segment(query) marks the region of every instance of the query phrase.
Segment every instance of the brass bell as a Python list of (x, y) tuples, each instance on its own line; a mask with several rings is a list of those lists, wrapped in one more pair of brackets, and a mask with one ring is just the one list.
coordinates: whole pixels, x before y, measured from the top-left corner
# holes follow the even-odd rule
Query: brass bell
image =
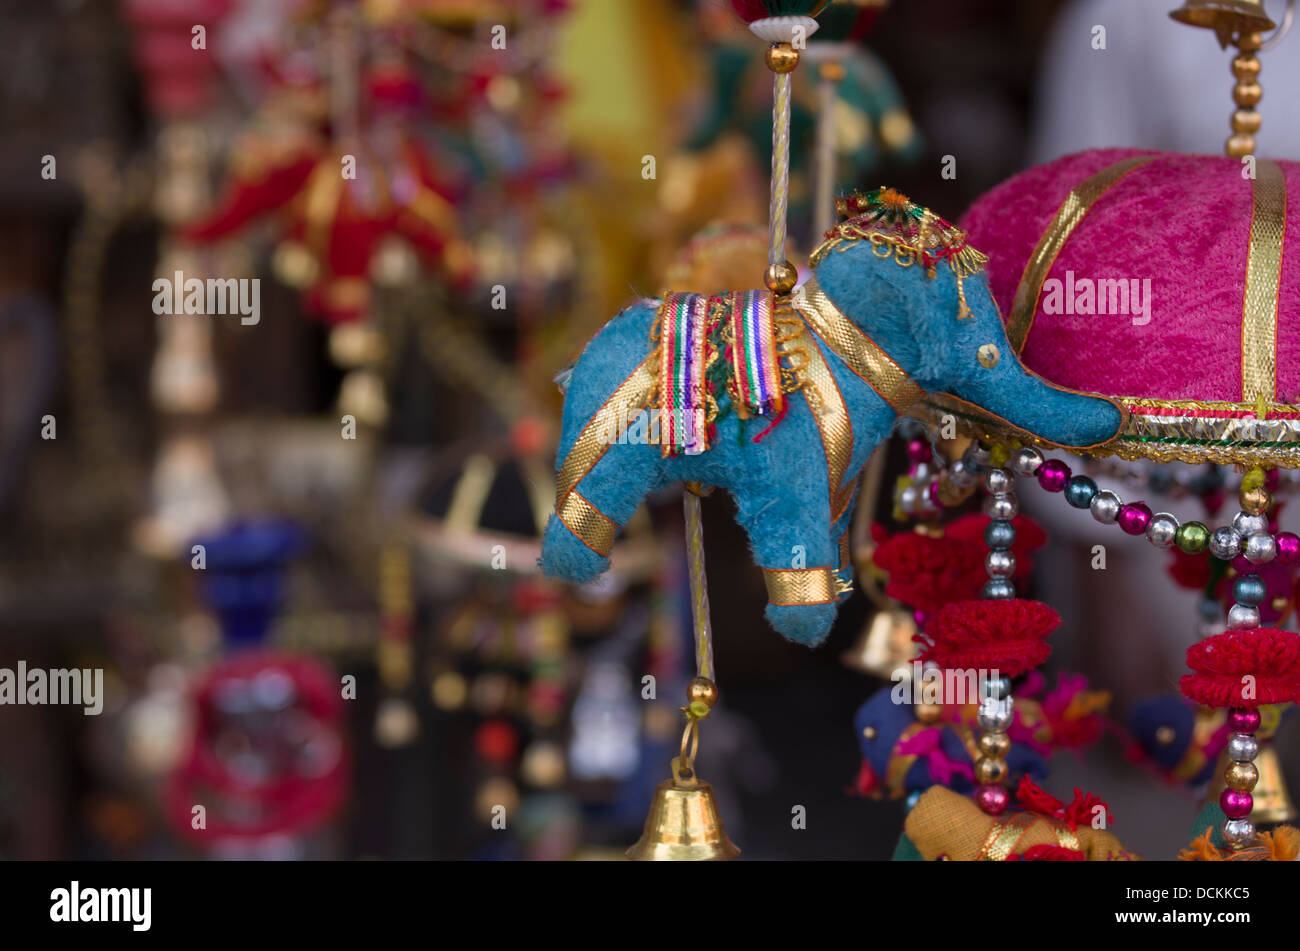
[(917, 630), (913, 617), (909, 612), (896, 609), (878, 611), (852, 648), (842, 655), (842, 662), (852, 670), (873, 675), (887, 680), (893, 678), (894, 672), (900, 668), (908, 670), (917, 648), (912, 639)]
[(1290, 798), (1281, 767), (1278, 752), (1272, 743), (1263, 744), (1254, 762), (1258, 771), (1258, 781), (1252, 793), (1254, 804), (1250, 819), (1258, 826), (1293, 822), (1297, 817), (1296, 809)]
[(1186, 0), (1182, 7), (1169, 14), (1174, 20), (1190, 25), (1214, 30), (1222, 47), (1227, 48), (1234, 34), (1248, 34), (1274, 30), (1275, 24), (1265, 12), (1262, 0)]
[(675, 778), (664, 781), (657, 787), (641, 838), (626, 853), (629, 859), (641, 861), (712, 861), (729, 860), (738, 856), (741, 850), (729, 840), (724, 829), (712, 788), (708, 783), (696, 779), (680, 780)]
[[(1256, 784), (1251, 792), (1253, 799), (1253, 808), (1249, 818), (1258, 827), (1293, 822), (1297, 817), (1297, 811), (1290, 798), (1281, 767), (1277, 751), (1272, 743), (1265, 742), (1260, 744), (1259, 752), (1253, 762), (1259, 775)], [(1226, 784), (1221, 776), (1228, 763), (1227, 750), (1220, 756), (1217, 773), (1219, 777), (1213, 785), (1211, 801), (1216, 801)]]

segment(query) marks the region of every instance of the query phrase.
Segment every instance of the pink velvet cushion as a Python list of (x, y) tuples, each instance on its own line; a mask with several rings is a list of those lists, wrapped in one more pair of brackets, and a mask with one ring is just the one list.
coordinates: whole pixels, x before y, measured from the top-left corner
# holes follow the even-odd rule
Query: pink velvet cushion
[[(1242, 162), (1227, 158), (1111, 149), (1080, 153), (1022, 172), (980, 198), (963, 221), (973, 245), (989, 255), (988, 271), (993, 292), (1005, 318), (1009, 315), (1027, 260), (1070, 191), (1090, 176), (1130, 156), (1155, 155), (1156, 159), (1131, 171), (1100, 197), (1071, 235), (1047, 275), (1065, 287), (1072, 271), (1076, 288), (1079, 281), (1150, 281), (1149, 323), (1139, 314), (1046, 313), (1047, 294), (1041, 294), (1023, 354), (1025, 364), (1051, 381), (1070, 388), (1123, 397), (1160, 400), (1242, 401), (1243, 397), (1241, 359), (1243, 301), (1251, 229), (1253, 182), (1244, 176)], [(1300, 321), (1295, 320), (1300, 291), (1300, 164), (1279, 161), (1286, 181), (1288, 207), (1277, 319), (1277, 403), (1300, 404)]]

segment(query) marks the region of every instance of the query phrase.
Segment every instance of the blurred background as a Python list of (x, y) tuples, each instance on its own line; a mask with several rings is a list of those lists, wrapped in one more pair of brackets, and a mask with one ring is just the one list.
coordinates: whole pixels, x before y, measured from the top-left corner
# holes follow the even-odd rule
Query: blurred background
[[(635, 838), (679, 740), (685, 683), (692, 676), (679, 495), (652, 500), (619, 543), (609, 578), (580, 590), (549, 582), (536, 570), (539, 530), (551, 508), (560, 393), (553, 380), (619, 308), (669, 287), (757, 286), (764, 257), (771, 86), (761, 48), (723, 0), (56, 0), (0, 5), (0, 644), (0, 668), (102, 668), (103, 713), (68, 705), (0, 705), (0, 857), (30, 859), (163, 857), (541, 859), (618, 857)], [(847, 5), (835, 73), (810, 65), (796, 73), (791, 243), (806, 254), (824, 223), (812, 165), (819, 115), (831, 110), (834, 192), (891, 184), (955, 222), (976, 196), (1031, 163), (1085, 147), (1119, 145), (1219, 152), (1227, 131), (1229, 68), (1211, 34), (1171, 23), (1168, 0), (912, 0), (859, 5)], [(750, 859), (888, 859), (901, 829), (905, 798), (863, 796), (854, 712), (888, 680), (860, 654), (876, 606), (860, 592), (844, 608), (829, 643), (814, 651), (784, 642), (763, 620), (764, 588), (724, 494), (703, 503), (721, 704), (704, 726), (700, 773), (714, 785), (730, 836)], [(1088, 569), (1089, 528), (1043, 517), (1052, 538), (1032, 584), (1066, 616), (1049, 669), (1072, 669), (1106, 692), (1116, 725), (1144, 698), (1172, 691), (1196, 628), (1197, 594), (1175, 588), (1134, 608), (1121, 579), (1146, 571), (1116, 552), (1104, 577)], [(1082, 753), (1056, 752), (1049, 787), (1060, 796), (1079, 784), (1110, 801), (1117, 833), (1134, 850), (1172, 856), (1198, 807), (1197, 792), (1133, 761), (1133, 739), (1116, 726)], [(1295, 40), (1265, 55), (1262, 154), (1295, 158), (1300, 127), (1285, 110), (1300, 73)], [(259, 282), (256, 314), (159, 314), (177, 275)], [(915, 463), (898, 439), (888, 447), (885, 486)], [(869, 518), (899, 532), (886, 497)]]

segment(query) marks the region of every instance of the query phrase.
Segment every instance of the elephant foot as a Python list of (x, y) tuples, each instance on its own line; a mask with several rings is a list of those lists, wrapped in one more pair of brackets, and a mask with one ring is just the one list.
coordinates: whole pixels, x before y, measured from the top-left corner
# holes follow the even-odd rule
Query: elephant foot
[(575, 536), (553, 513), (548, 521), (544, 535), (540, 565), (545, 575), (573, 583), (580, 584), (594, 580), (610, 567), (609, 557), (600, 555)]
[(765, 616), (772, 627), (789, 640), (811, 647), (817, 646), (828, 636), (834, 623), (838, 607), (837, 602), (799, 605), (783, 605), (767, 604)]

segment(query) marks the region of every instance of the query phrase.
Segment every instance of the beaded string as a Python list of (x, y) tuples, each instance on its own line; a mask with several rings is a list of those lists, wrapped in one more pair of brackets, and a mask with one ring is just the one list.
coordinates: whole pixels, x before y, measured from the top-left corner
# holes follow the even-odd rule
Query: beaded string
[[(999, 817), (1009, 807), (1011, 797), (1005, 785), (1009, 770), (1006, 758), (1011, 746), (1008, 730), (1015, 719), (1010, 677), (1001, 675), (995, 678), (981, 678), (980, 703), (977, 714), (977, 722), (982, 731), (977, 742), (980, 755), (975, 764), (975, 801), (986, 814)], [(985, 564), (988, 577), (980, 596), (989, 600), (1006, 600), (1017, 597), (1011, 578), (1017, 565), (1011, 549), (1015, 539), (1014, 517), (1019, 513), (1014, 474), (1000, 466), (989, 466), (984, 474), (984, 487), (988, 493), (982, 510), (991, 520), (984, 534), (989, 549)], [(973, 446), (965, 458), (970, 468), (983, 467), (990, 462), (989, 453), (981, 447)]]
[[(1251, 630), (1260, 626), (1259, 607), (1268, 592), (1258, 573), (1259, 566), (1275, 560), (1290, 565), (1300, 557), (1300, 537), (1290, 532), (1269, 533), (1267, 513), (1274, 502), (1265, 472), (1257, 467), (1244, 474), (1239, 495), (1240, 509), (1230, 524), (1211, 531), (1197, 520), (1180, 524), (1171, 513), (1154, 514), (1145, 502), (1122, 503), (1115, 493), (1098, 489), (1092, 478), (1072, 475), (1069, 466), (1058, 460), (1045, 460), (1037, 450), (1025, 447), (1012, 456), (1011, 466), (1020, 474), (1036, 477), (1046, 491), (1064, 493), (1068, 504), (1080, 509), (1087, 508), (1100, 523), (1116, 523), (1128, 535), (1144, 534), (1159, 549), (1176, 545), (1186, 554), (1208, 553), (1228, 563), (1242, 556), (1248, 564), (1233, 583), (1233, 603), (1228, 613), (1229, 630)], [(1261, 724), (1258, 709), (1234, 706), (1228, 710), (1228, 726), (1232, 732), (1227, 747), (1229, 763), (1224, 772), (1225, 788), (1219, 798), (1225, 817), (1221, 833), (1232, 848), (1239, 849), (1253, 841), (1257, 832), (1249, 817), (1254, 807), (1252, 792), (1259, 778), (1255, 762), (1260, 744), (1255, 734)]]

